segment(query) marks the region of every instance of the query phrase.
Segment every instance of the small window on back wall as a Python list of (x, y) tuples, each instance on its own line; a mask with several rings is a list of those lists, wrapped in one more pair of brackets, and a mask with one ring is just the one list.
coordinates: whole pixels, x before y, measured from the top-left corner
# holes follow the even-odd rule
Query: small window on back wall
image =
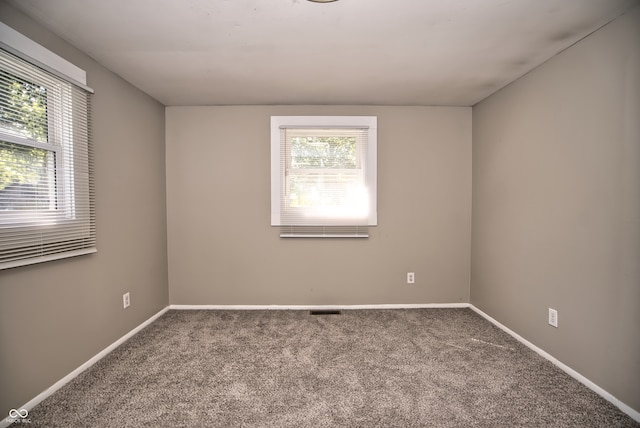
[(272, 116), (271, 124), (271, 226), (281, 226), (281, 237), (368, 237), (368, 227), (377, 225), (376, 194), (377, 118), (370, 116)]

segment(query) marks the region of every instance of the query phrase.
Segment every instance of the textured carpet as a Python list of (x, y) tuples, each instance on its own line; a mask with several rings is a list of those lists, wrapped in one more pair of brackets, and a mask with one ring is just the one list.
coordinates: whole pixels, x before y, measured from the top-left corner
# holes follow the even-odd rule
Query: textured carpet
[(342, 315), (311, 315), (306, 311), (170, 311), (29, 412), (30, 427), (339, 427), (551, 427), (636, 427), (640, 424), (469, 309), (418, 309), (414, 310), (370, 310), (342, 311)]

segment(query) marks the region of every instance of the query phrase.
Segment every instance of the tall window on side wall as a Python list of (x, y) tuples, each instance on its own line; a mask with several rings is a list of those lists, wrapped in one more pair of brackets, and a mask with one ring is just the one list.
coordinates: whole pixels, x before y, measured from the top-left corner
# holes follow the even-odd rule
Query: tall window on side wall
[(95, 252), (95, 217), (89, 135), (89, 88), (70, 82), (40, 63), (36, 65), (20, 57), (14, 49), (1, 45), (0, 50), (0, 269), (8, 268), (88, 253)]
[(376, 165), (377, 161), (377, 118), (373, 116), (271, 116), (271, 226), (280, 226), (281, 237), (368, 237), (368, 227), (377, 225)]

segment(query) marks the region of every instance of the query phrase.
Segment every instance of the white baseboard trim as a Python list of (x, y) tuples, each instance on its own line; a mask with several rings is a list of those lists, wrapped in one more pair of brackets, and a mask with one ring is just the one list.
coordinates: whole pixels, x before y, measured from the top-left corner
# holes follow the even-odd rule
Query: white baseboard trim
[(445, 304), (375, 304), (353, 305), (170, 305), (168, 309), (175, 310), (352, 310), (375, 309), (411, 309), (434, 308), (468, 308), (471, 306), (467, 303), (447, 303)]
[[(17, 410), (25, 409), (29, 411), (42, 401), (50, 396), (72, 380), (86, 370), (92, 366), (111, 352), (120, 345), (168, 311), (169, 307), (167, 306), (135, 328), (107, 347), (76, 369), (64, 377), (18, 409)], [(16, 421), (8, 416), (0, 421), (0, 428), (5, 428)]]
[(510, 335), (526, 346), (534, 351), (580, 382), (617, 407), (626, 414), (636, 421), (640, 423), (640, 413), (624, 403), (602, 388), (587, 378), (554, 357), (550, 354), (538, 347), (488, 315), (473, 305), (470, 304), (468, 307), (490, 322)]

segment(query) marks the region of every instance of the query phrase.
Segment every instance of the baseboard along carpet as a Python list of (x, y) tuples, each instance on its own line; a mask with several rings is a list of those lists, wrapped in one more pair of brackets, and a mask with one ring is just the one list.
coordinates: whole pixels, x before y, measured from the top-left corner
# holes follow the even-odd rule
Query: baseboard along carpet
[(640, 427), (629, 416), (528, 348), (469, 309), (404, 309), (400, 310), (343, 310), (338, 314), (312, 314), (308, 311), (169, 311), (161, 317), (30, 411), (30, 427), (423, 427)]

